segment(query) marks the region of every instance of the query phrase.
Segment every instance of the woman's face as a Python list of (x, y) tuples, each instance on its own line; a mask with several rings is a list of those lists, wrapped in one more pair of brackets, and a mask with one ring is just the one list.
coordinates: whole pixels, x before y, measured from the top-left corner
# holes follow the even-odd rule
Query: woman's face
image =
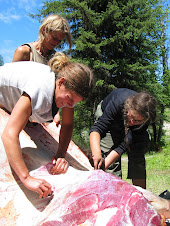
[(128, 126), (140, 125), (145, 122), (145, 121), (144, 117), (140, 115), (137, 111), (133, 110), (129, 110), (128, 113)]
[(61, 31), (52, 31), (54, 32), (49, 32), (46, 36), (43, 42), (47, 49), (51, 50), (53, 49), (61, 43), (65, 37), (65, 33), (64, 33)]
[(58, 108), (69, 107), (69, 108), (73, 108), (78, 102), (82, 101), (83, 98), (78, 95), (73, 91), (66, 89), (64, 84), (62, 83), (63, 84), (58, 84), (56, 85), (55, 96), (55, 101)]

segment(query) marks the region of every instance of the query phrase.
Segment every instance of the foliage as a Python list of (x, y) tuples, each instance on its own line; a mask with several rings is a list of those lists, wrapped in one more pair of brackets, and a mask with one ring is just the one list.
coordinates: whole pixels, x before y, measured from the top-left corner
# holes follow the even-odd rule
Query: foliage
[[(139, 91), (142, 90), (147, 90), (154, 94), (158, 100), (159, 105), (158, 110), (158, 118), (156, 128), (160, 131), (159, 135), (161, 136), (164, 117), (164, 110), (165, 106), (169, 106), (169, 72), (164, 63), (163, 69), (163, 74), (161, 68), (159, 71), (158, 63), (161, 56), (163, 64), (167, 50), (165, 47), (166, 37), (165, 33), (167, 20), (169, 11), (163, 6), (166, 1), (156, 0), (66, 0), (58, 1), (45, 1), (44, 4), (38, 14), (32, 16), (40, 20), (49, 14), (54, 13), (58, 13), (64, 16), (68, 21), (70, 25), (73, 39), (73, 47), (71, 54), (73, 58), (88, 65), (93, 69), (95, 76), (95, 88), (87, 101), (83, 104), (78, 106), (75, 110), (75, 125), (76, 134), (81, 137), (82, 131), (88, 131), (94, 120), (93, 115), (96, 109), (97, 104), (115, 87), (125, 87)], [(64, 49), (67, 54), (70, 50)], [(65, 48), (64, 43), (60, 48)]]
[(74, 116), (76, 120), (75, 120), (74, 124), (73, 139), (76, 144), (83, 150), (88, 147), (89, 141), (89, 129), (92, 125), (92, 121), (90, 120), (85, 120), (92, 117), (92, 112), (90, 108), (86, 104), (86, 102), (81, 102), (77, 104), (75, 108), (75, 112)]
[(166, 121), (170, 123), (170, 108), (167, 108), (165, 111)]
[(51, 13), (60, 13), (68, 19), (72, 31), (73, 41), (75, 47), (72, 52), (72, 56), (81, 60), (93, 68), (98, 79), (102, 80), (108, 84), (113, 84), (117, 87), (127, 87), (137, 89), (142, 88), (149, 79), (155, 77), (155, 71), (157, 68), (157, 61), (160, 54), (162, 42), (161, 35), (165, 28), (161, 22), (165, 20), (166, 15), (160, 2), (151, 0), (133, 0), (123, 1), (110, 0), (105, 1), (101, 0), (86, 1), (72, 0), (64, 0), (60, 1), (46, 1), (39, 14), (36, 15), (39, 19)]

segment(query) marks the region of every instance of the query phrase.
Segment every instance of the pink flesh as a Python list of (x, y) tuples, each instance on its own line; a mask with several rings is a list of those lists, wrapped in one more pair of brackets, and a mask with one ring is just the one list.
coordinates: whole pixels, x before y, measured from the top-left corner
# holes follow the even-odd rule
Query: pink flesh
[[(0, 166), (1, 170), (0, 177), (0, 225), (12, 225), (37, 226), (41, 225), (46, 226), (74, 226), (82, 224), (89, 226), (94, 225), (99, 226), (100, 216), (104, 216), (105, 211), (110, 211), (110, 215), (107, 214), (107, 221), (101, 226), (126, 225), (161, 225), (161, 217), (152, 207), (146, 198), (134, 187), (120, 179), (110, 174), (100, 171), (94, 171), (90, 165), (87, 158), (79, 148), (71, 141), (68, 150), (66, 158), (69, 162), (70, 166), (66, 174), (60, 175), (50, 175), (49, 170), (52, 165), (51, 160), (58, 147), (58, 135), (60, 129), (56, 127), (54, 123), (49, 124), (39, 125), (32, 128), (27, 128), (20, 134), (20, 141), (24, 159), (31, 175), (38, 178), (43, 178), (51, 184), (53, 189), (53, 196), (42, 199), (38, 199), (38, 194), (25, 188), (15, 174), (11, 172), (2, 142), (0, 144)], [(2, 110), (0, 110), (0, 133), (1, 135), (9, 116)]]

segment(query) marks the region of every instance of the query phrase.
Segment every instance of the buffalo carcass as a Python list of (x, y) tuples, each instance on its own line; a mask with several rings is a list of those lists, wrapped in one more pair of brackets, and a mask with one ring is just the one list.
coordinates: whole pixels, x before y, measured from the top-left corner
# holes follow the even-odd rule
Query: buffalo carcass
[[(87, 158), (73, 142), (70, 142), (66, 158), (70, 165), (66, 174), (58, 175), (52, 175), (48, 172), (51, 166), (51, 160), (57, 149), (58, 143), (58, 135), (60, 128), (56, 127), (54, 122), (46, 125), (37, 125), (33, 127), (27, 127), (20, 133), (20, 142), (22, 149), (23, 157), (29, 170), (31, 175), (38, 178), (43, 178), (52, 185), (53, 195), (47, 198), (39, 199), (38, 194), (25, 188), (10, 167), (6, 155), (2, 142), (0, 144), (0, 166), (1, 170), (0, 177), (0, 225), (39, 226), (39, 225), (48, 226), (54, 225), (59, 226), (94, 225), (99, 226), (112, 225), (163, 225), (162, 217), (152, 206), (149, 202), (138, 189), (124, 181), (108, 173), (93, 170)], [(2, 132), (9, 116), (2, 110), (0, 110), (0, 134)]]

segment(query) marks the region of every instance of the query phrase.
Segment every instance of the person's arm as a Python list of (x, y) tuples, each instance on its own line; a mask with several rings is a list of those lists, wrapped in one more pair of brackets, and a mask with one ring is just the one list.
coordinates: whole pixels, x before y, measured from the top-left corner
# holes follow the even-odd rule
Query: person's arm
[(113, 162), (115, 162), (120, 156), (121, 155), (114, 150), (111, 150), (109, 154), (105, 159), (105, 166), (106, 170)]
[(60, 124), (60, 112), (58, 111), (53, 120), (56, 124), (57, 128)]
[(64, 159), (66, 154), (67, 149), (69, 145), (72, 135), (74, 124), (74, 108), (70, 108), (64, 107), (62, 110), (62, 122), (60, 134), (59, 139), (59, 147), (57, 152), (55, 156), (54, 157), (53, 163), (54, 165), (51, 170), (52, 175), (53, 174), (57, 174), (64, 173), (67, 171), (68, 166), (68, 162)]
[(104, 165), (104, 159), (102, 157), (100, 145), (100, 134), (98, 132), (94, 131), (90, 133), (90, 145), (92, 153), (92, 157), (94, 166), (94, 169), (100, 169), (100, 168), (104, 170), (105, 170)]
[(97, 169), (103, 168), (102, 164), (104, 163), (102, 162), (105, 162), (105, 166), (104, 168), (106, 169), (114, 162), (120, 157), (120, 154), (119, 154), (115, 151), (113, 149), (105, 159), (105, 161), (103, 160), (101, 152), (100, 143), (100, 135), (99, 133), (94, 131), (90, 133), (90, 145), (92, 153), (92, 157), (94, 165), (94, 168)]
[(15, 51), (13, 58), (13, 62), (22, 61), (30, 61), (31, 59), (31, 50), (29, 46), (25, 45), (21, 46), (19, 46)]
[(19, 139), (19, 135), (22, 130), (25, 126), (31, 114), (32, 110), (31, 105), (31, 101), (28, 95), (27, 94), (23, 94), (15, 106), (10, 116), (6, 126), (2, 134), (2, 139), (8, 159), (9, 163), (17, 175), (20, 179), (24, 186), (31, 190), (36, 192), (39, 193), (40, 197), (45, 197), (51, 194), (51, 185), (44, 180), (31, 177), (22, 157)]

